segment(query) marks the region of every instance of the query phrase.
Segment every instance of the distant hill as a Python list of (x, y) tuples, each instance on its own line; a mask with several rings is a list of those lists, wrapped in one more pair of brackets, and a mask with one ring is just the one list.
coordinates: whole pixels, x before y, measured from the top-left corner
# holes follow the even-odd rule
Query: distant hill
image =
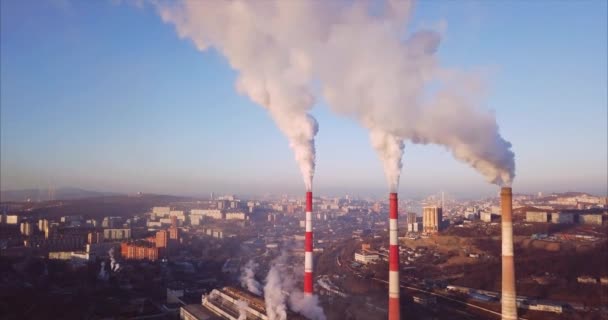
[(148, 194), (143, 194), (134, 196), (125, 195), (96, 197), (68, 200), (63, 200), (29, 204), (24, 208), (24, 212), (28, 215), (35, 217), (57, 218), (63, 216), (83, 215), (92, 218), (98, 219), (107, 216), (130, 216), (137, 213), (141, 213), (149, 211), (153, 206), (176, 206), (179, 202), (192, 200), (191, 198), (187, 198), (176, 196)]
[(33, 201), (67, 200), (71, 200), (105, 196), (119, 195), (119, 193), (105, 192), (93, 191), (76, 188), (66, 187), (55, 189), (34, 189), (10, 190), (0, 191), (0, 202), (21, 202), (30, 200)]

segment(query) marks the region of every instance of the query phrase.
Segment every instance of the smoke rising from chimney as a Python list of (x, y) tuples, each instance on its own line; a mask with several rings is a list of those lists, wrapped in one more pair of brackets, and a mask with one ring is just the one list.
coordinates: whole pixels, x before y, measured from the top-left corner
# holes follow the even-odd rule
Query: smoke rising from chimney
[[(315, 101), (311, 86), (312, 74), (311, 64), (306, 54), (293, 45), (296, 39), (276, 29), (291, 24), (287, 21), (283, 21), (285, 17), (272, 10), (279, 3), (269, 2), (210, 1), (181, 1), (178, 2), (155, 3), (164, 22), (174, 24), (179, 37), (190, 39), (200, 51), (205, 51), (212, 47), (226, 57), (231, 67), (239, 72), (236, 87), (237, 91), (248, 96), (251, 100), (265, 108), (288, 139), (303, 177), (306, 189), (311, 191), (315, 165), (315, 148), (314, 139), (318, 129), (317, 121), (308, 113)], [(283, 29), (287, 33), (291, 30)]]
[(315, 159), (314, 138), (317, 132), (317, 123), (308, 113), (315, 101), (315, 93), (322, 96), (335, 113), (354, 118), (369, 130), (372, 144), (381, 159), (391, 192), (397, 191), (404, 142), (443, 145), (457, 158), (479, 171), (490, 182), (500, 185), (510, 185), (515, 175), (515, 162), (510, 143), (500, 135), (495, 115), (483, 108), (481, 87), (477, 75), (440, 66), (436, 55), (441, 39), (440, 31), (428, 30), (406, 30), (413, 7), (411, 1), (391, 0), (372, 4), (368, 1), (184, 1), (156, 4), (163, 21), (174, 24), (180, 37), (191, 39), (201, 52), (211, 47), (221, 52), (238, 72), (237, 89), (268, 110), (280, 129), (288, 138), (303, 175), (307, 190), (311, 190)]
[(242, 269), (241, 272), (240, 279), (241, 285), (251, 292), (257, 295), (262, 295), (261, 289), (261, 285), (255, 278), (255, 272), (259, 265), (255, 262), (253, 260), (249, 260)]

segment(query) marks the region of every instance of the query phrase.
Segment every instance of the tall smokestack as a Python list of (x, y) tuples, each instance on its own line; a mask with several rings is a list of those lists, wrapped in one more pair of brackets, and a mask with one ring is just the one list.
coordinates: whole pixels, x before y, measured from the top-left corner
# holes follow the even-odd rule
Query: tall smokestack
[(304, 273), (304, 294), (310, 296), (313, 294), (313, 243), (312, 220), (312, 192), (307, 190), (306, 195), (306, 203), (305, 232), (305, 264)]
[(517, 320), (516, 292), (515, 285), (515, 274), (514, 265), (513, 242), (512, 211), (512, 191), (511, 187), (503, 187), (501, 190), (501, 211), (502, 221), (501, 225), (502, 229), (502, 285), (501, 308), (502, 320)]
[(400, 320), (400, 308), (399, 265), (398, 227), (398, 198), (397, 193), (390, 193), (389, 198), (389, 291), (389, 303), (388, 320)]

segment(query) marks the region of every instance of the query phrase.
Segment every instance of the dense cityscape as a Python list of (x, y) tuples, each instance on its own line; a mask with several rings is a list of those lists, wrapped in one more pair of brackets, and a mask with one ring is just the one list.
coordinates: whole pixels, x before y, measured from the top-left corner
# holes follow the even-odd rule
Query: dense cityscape
[[(265, 319), (272, 267), (281, 269), (281, 285), (293, 295), (301, 294), (304, 253), (305, 198), (284, 196), (264, 199), (241, 199), (233, 195), (194, 199), (144, 194), (133, 194), (66, 200), (3, 202), (0, 247), (2, 308), (6, 319), (34, 318), (101, 319), (109, 317), (136, 319), (205, 319), (223, 318)], [(431, 318), (438, 315), (455, 319), (490, 319), (500, 315), (500, 207), (498, 198), (461, 201), (441, 193), (418, 200), (399, 200), (399, 252), (403, 310), (417, 319)], [(606, 267), (608, 208), (605, 197), (573, 192), (561, 194), (513, 195), (514, 237), (517, 277), (517, 303), (521, 316), (530, 319), (550, 319), (601, 318), (607, 316), (608, 271)], [(386, 294), (388, 251), (388, 201), (347, 196), (332, 198), (318, 196), (313, 199), (314, 259), (314, 292), (319, 296), (319, 305), (328, 319), (366, 319), (386, 317)], [(299, 317), (297, 304), (288, 301), (290, 319)], [(235, 301), (247, 301), (241, 308)]]

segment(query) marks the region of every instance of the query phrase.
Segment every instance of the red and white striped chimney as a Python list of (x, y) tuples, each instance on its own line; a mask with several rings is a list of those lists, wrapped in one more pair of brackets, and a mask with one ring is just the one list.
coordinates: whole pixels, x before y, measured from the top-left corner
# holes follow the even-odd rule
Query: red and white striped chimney
[(501, 310), (502, 320), (517, 320), (516, 290), (515, 285), (515, 274), (514, 265), (513, 242), (512, 211), (512, 189), (509, 187), (503, 187), (501, 190), (501, 221), (502, 255), (502, 281)]
[(307, 190), (306, 195), (306, 201), (305, 234), (305, 248), (304, 289), (304, 295), (313, 295), (313, 243), (312, 220), (312, 192)]
[(399, 257), (398, 234), (398, 198), (397, 193), (390, 193), (389, 198), (389, 290), (388, 288), (389, 299), (388, 320), (400, 320), (400, 298), (399, 275)]

